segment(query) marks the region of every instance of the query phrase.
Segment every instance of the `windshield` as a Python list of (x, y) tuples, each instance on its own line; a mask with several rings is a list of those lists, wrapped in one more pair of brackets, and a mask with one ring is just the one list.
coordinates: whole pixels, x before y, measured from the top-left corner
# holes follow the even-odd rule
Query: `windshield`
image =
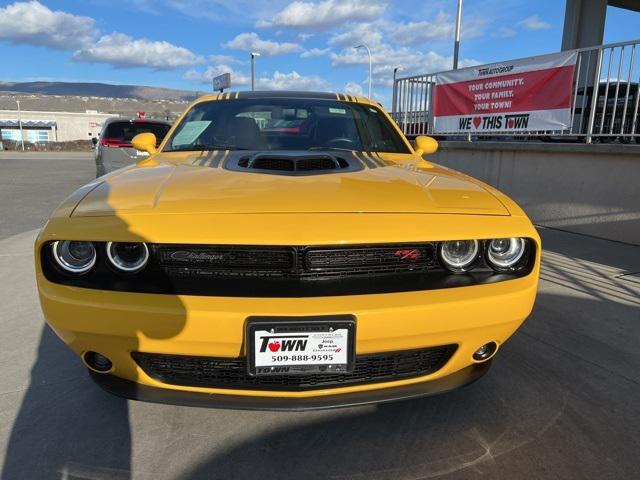
[(311, 150), (334, 149), (399, 153), (410, 153), (406, 143), (379, 109), (369, 105), (336, 101), (305, 99), (240, 99), (229, 101), (210, 101), (195, 105), (187, 114), (176, 129), (163, 151), (207, 150), (212, 149), (284, 150)]
[(130, 143), (135, 136), (141, 133), (145, 133), (149, 132), (155, 135), (158, 143), (160, 143), (168, 132), (170, 128), (170, 125), (160, 123), (145, 121), (116, 121), (116, 122), (109, 123), (103, 136), (105, 139), (114, 140), (125, 143)]

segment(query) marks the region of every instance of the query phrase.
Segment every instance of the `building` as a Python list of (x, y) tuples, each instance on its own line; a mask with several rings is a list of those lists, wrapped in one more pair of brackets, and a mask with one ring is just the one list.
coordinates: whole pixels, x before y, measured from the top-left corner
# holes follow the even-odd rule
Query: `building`
[(0, 110), (0, 140), (21, 141), (20, 132), (22, 125), (22, 139), (27, 142), (35, 143), (71, 141), (88, 139), (99, 135), (103, 123), (107, 118), (119, 116), (117, 114), (99, 113), (93, 110), (87, 110), (83, 113), (47, 111), (23, 111), (19, 113), (15, 110)]

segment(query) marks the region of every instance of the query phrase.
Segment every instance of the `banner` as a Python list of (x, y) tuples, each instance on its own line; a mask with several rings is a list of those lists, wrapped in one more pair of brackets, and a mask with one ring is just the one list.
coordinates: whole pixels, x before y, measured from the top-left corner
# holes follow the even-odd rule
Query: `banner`
[(570, 51), (493, 64), (461, 69), (437, 74), (434, 96), (434, 133), (461, 133), (552, 130), (569, 129), (572, 88), (577, 52)]

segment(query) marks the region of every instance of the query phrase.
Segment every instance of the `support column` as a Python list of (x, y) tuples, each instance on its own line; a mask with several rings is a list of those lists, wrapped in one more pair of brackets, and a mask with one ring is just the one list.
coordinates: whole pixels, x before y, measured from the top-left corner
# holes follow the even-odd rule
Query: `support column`
[(561, 50), (567, 50), (598, 45), (603, 43), (607, 4), (607, 0), (566, 0), (566, 5), (564, 26)]

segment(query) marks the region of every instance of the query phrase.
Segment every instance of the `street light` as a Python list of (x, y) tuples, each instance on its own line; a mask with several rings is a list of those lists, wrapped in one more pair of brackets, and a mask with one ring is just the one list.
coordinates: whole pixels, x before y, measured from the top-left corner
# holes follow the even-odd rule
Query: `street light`
[(396, 112), (397, 104), (397, 96), (398, 92), (397, 91), (396, 84), (397, 72), (403, 68), (399, 66), (396, 67), (394, 67), (393, 72), (393, 89), (392, 108), (392, 112), (395, 113)]
[(16, 100), (18, 111), (18, 120), (19, 126), (20, 136), (22, 151), (26, 150), (25, 149), (24, 144), (23, 133), (23, 129), (22, 125), (21, 116), (20, 101)]
[(458, 58), (459, 54), (460, 34), (461, 24), (462, 4), (462, 0), (457, 0), (457, 8), (456, 25), (454, 46), (453, 63), (453, 68), (455, 71), (458, 67)]
[(261, 54), (256, 52), (252, 52), (250, 53), (251, 63), (251, 90), (254, 91), (255, 89), (255, 57), (261, 56), (259, 55)]
[(372, 58), (370, 48), (364, 43), (354, 47), (355, 49), (364, 48), (366, 49), (368, 54), (369, 60), (369, 72), (368, 93), (368, 98), (371, 99), (372, 97)]

